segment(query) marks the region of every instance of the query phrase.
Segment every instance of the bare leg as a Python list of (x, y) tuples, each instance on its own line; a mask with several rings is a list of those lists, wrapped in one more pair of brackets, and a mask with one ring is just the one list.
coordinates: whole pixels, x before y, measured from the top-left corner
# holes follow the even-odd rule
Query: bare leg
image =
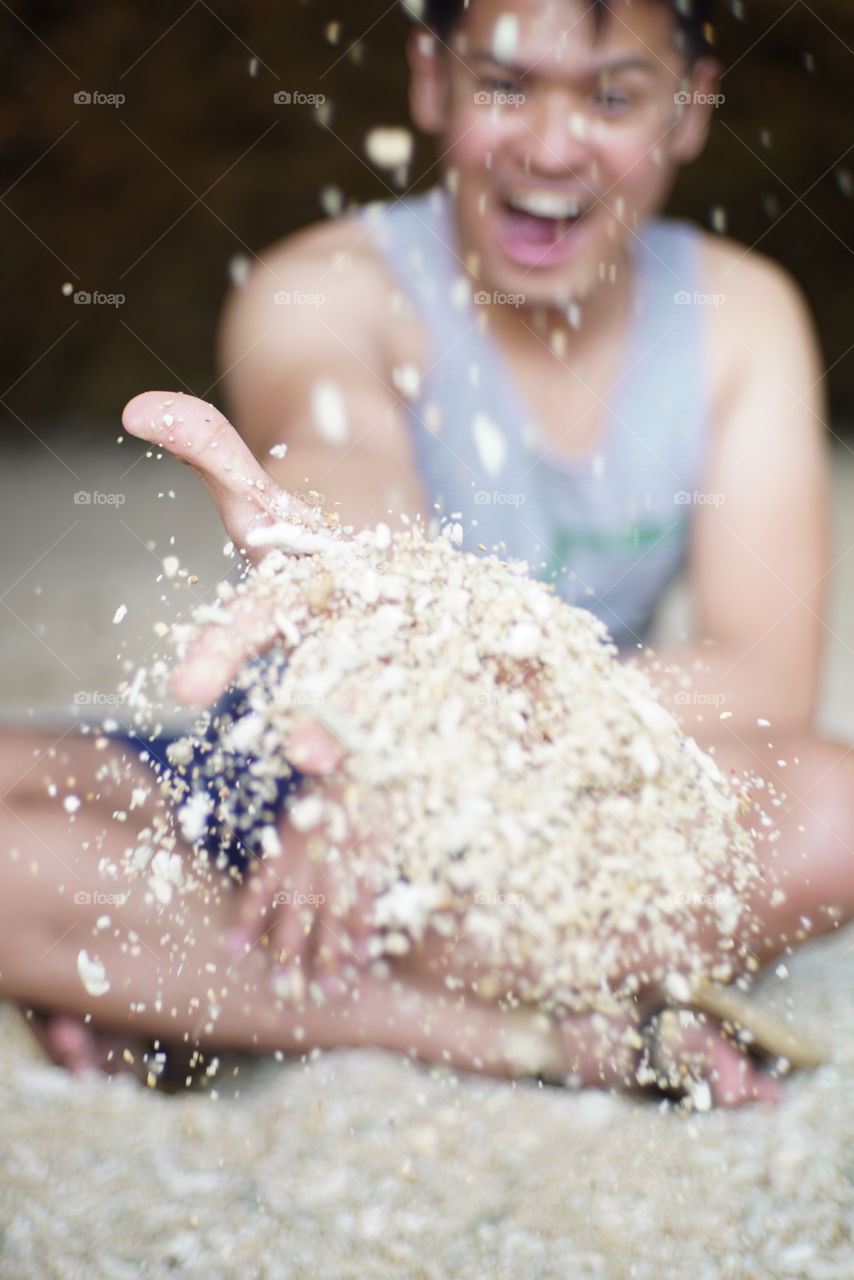
[[(613, 1084), (618, 1080), (601, 1066), (585, 1019), (567, 1023), (559, 1037), (551, 1021), (530, 1011), (506, 1010), (470, 995), (452, 994), (425, 965), (386, 977), (365, 975), (353, 989), (319, 1003), (309, 996), (295, 1003), (274, 994), (267, 954), (260, 948), (235, 959), (227, 943), (237, 907), (228, 889), (178, 896), (165, 905), (150, 901), (144, 882), (134, 882), (125, 901), (116, 900), (129, 886), (99, 871), (99, 863), (117, 859), (155, 809), (149, 800), (131, 809), (135, 791), (151, 787), (151, 776), (143, 766), (122, 767), (114, 747), (98, 753), (91, 738), (16, 738), (5, 740), (0, 766), (5, 788), (0, 804), (3, 893), (0, 897), (0, 992), (19, 1001), (91, 1016), (99, 1027), (112, 1028), (121, 1036), (152, 1036), (173, 1043), (264, 1052), (369, 1044), (460, 1067), (502, 1075), (541, 1074), (558, 1082), (573, 1071), (578, 1083)], [(110, 989), (90, 996), (77, 969), (82, 951), (103, 967)], [(70, 817), (62, 800), (71, 793), (84, 800)], [(58, 790), (53, 798), (46, 796), (48, 783)], [(112, 771), (119, 778), (96, 777)]]
[[(7, 786), (0, 804), (1, 847), (9, 851), (0, 914), (0, 990), (19, 1000), (91, 1015), (99, 1026), (196, 1046), (292, 1051), (369, 1043), (465, 1068), (505, 1075), (531, 1074), (606, 1087), (631, 1087), (637, 1056), (631, 1032), (653, 1006), (640, 1003), (633, 1020), (581, 1015), (562, 1020), (559, 1037), (546, 1019), (528, 1012), (503, 1010), (476, 995), (452, 995), (429, 947), (400, 965), (389, 980), (365, 975), (354, 989), (320, 1005), (310, 998), (295, 1004), (274, 995), (267, 956), (259, 949), (235, 961), (226, 942), (236, 909), (229, 891), (177, 898), (165, 907), (147, 901), (143, 886), (136, 883), (126, 903), (103, 903), (127, 886), (99, 873), (101, 859), (115, 859), (154, 811), (149, 801), (131, 810), (134, 791), (151, 787), (152, 777), (143, 766), (119, 769), (115, 750), (97, 753), (92, 739), (64, 739), (49, 752), (50, 739), (11, 739), (0, 759), (0, 774)], [(76, 968), (81, 950), (102, 962), (111, 988), (95, 998), (87, 993)], [(731, 1075), (727, 1047), (714, 1030), (708, 1046), (716, 1070)], [(74, 793), (86, 800), (71, 818), (63, 807), (63, 796)], [(735, 1100), (757, 1095), (754, 1079)], [(96, 778), (107, 762), (119, 776)], [(55, 784), (58, 794), (48, 802), (45, 782)]]
[(831, 931), (854, 916), (854, 752), (852, 748), (806, 736), (777, 737), (772, 728), (752, 738), (721, 735), (714, 745), (714, 756), (720, 768), (739, 782), (748, 774), (762, 784), (749, 786), (747, 794), (755, 807), (744, 818), (748, 827), (762, 822), (757, 810), (761, 808), (772, 823), (759, 828), (774, 839), (759, 846), (768, 872), (768, 889), (755, 895), (751, 909), (766, 927), (751, 943), (757, 965), (764, 964), (809, 939)]

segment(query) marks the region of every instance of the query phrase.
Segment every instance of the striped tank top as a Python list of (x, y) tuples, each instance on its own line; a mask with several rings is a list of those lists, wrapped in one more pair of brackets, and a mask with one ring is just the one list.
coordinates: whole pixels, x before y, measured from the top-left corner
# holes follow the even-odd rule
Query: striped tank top
[(690, 509), (696, 494), (706, 433), (706, 405), (700, 307), (693, 304), (700, 279), (699, 231), (689, 224), (671, 220), (651, 220), (632, 244), (637, 285), (629, 337), (621, 371), (604, 404), (604, 425), (595, 448), (572, 455), (550, 440), (527, 405), (486, 325), (476, 292), (462, 268), (449, 196), (439, 188), (422, 195), (361, 210), (374, 248), (413, 303), (427, 333), (430, 356), (404, 403), (419, 479), (436, 513), (461, 522), (465, 550), (525, 560), (534, 576), (554, 582), (561, 597), (598, 615), (622, 649), (645, 642), (657, 601), (685, 557)]

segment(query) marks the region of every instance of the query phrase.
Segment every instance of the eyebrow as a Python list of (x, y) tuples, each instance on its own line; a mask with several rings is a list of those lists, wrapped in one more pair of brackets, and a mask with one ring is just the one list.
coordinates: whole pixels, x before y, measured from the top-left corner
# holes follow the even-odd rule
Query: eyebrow
[[(604, 62), (592, 68), (590, 75), (614, 74), (624, 71), (639, 71), (649, 74), (654, 74), (657, 68), (650, 60), (640, 55), (630, 55)], [(470, 61), (488, 62), (502, 68), (520, 78), (528, 74), (532, 69), (505, 59), (488, 49), (479, 49), (471, 52), (468, 56)]]

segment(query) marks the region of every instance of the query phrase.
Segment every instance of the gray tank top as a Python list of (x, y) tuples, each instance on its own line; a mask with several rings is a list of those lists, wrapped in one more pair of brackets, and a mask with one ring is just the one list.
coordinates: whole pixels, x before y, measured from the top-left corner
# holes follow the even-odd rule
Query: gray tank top
[(657, 601), (683, 559), (707, 430), (700, 306), (695, 298), (700, 277), (698, 229), (670, 219), (649, 222), (633, 245), (637, 285), (635, 307), (622, 370), (605, 403), (605, 425), (595, 449), (571, 455), (550, 441), (534, 418), (484, 323), (484, 316), (461, 265), (449, 196), (439, 189), (395, 203), (368, 206), (361, 211), (374, 247), (413, 303), (426, 329), (432, 355), (404, 402), (420, 480), (437, 513), (461, 521), (464, 549), (526, 560), (533, 575), (554, 582), (561, 597), (601, 617), (620, 648), (645, 641)]

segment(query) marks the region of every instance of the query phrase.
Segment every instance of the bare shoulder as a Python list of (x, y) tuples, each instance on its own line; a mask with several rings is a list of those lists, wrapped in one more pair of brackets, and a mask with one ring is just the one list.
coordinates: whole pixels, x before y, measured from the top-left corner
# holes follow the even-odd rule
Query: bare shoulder
[(257, 268), (287, 281), (300, 279), (306, 282), (322, 283), (340, 301), (352, 290), (360, 290), (367, 285), (370, 290), (369, 297), (361, 301), (369, 303), (381, 293), (386, 283), (385, 273), (369, 238), (364, 223), (353, 214), (312, 224), (276, 242), (262, 254)]
[[(220, 323), (218, 355), (224, 395), (238, 429), (280, 484), (294, 492), (303, 492), (307, 478), (316, 489), (321, 482), (326, 500), (359, 526), (381, 519), (391, 504), (414, 513), (427, 509), (415, 475), (409, 435), (394, 372), (399, 366), (421, 363), (421, 327), (412, 307), (385, 266), (361, 218), (350, 216), (313, 225), (269, 247), (256, 261), (246, 281), (231, 291)], [(285, 458), (269, 463), (269, 448), (283, 442), (289, 447)], [(332, 393), (332, 408), (322, 412), (317, 399), (321, 388)], [(341, 435), (349, 442), (342, 452)]]
[(818, 341), (810, 310), (800, 286), (785, 268), (767, 256), (725, 237), (702, 232), (701, 250), (704, 294), (708, 303), (706, 313), (711, 394), (714, 402), (713, 418), (720, 422), (727, 420), (729, 407), (744, 394), (747, 383), (768, 397), (769, 409), (774, 400), (773, 390), (788, 387), (790, 395), (800, 396), (821, 381), (821, 362)]
[(785, 325), (800, 326), (802, 333), (811, 332), (812, 326), (809, 310), (800, 286), (789, 272), (773, 259), (730, 238), (703, 232), (701, 241), (703, 268), (708, 292), (720, 299), (720, 308), (726, 311), (728, 321), (738, 327), (754, 330), (757, 322), (778, 332)]

